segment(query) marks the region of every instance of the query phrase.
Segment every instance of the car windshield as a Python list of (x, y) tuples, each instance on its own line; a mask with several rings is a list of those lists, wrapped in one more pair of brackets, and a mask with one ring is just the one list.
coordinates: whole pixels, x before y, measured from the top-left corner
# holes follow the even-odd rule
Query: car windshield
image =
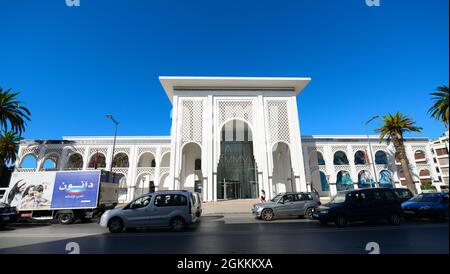
[(434, 193), (424, 193), (414, 196), (411, 200), (411, 201), (418, 202), (436, 202), (439, 200), (440, 194)]
[(270, 202), (278, 203), (278, 202), (282, 197), (284, 195), (281, 194), (279, 194), (277, 195), (269, 201), (272, 201)]
[(348, 194), (344, 192), (342, 193), (338, 193), (333, 197), (332, 198), (330, 201), (331, 204), (336, 204), (345, 203), (346, 199), (346, 194)]

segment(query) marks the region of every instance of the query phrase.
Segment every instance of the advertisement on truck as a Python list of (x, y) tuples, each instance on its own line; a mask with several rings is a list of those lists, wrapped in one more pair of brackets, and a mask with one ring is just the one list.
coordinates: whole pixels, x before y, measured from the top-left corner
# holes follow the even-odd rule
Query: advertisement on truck
[(27, 173), (14, 173), (11, 179), (10, 190), (4, 200), (21, 211), (32, 210), (42, 210), (95, 208), (98, 203), (101, 171), (71, 172), (58, 172)]

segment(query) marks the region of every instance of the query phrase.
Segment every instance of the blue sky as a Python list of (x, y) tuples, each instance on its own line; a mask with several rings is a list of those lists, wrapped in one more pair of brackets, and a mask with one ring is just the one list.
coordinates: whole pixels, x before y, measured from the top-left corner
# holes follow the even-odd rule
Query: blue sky
[(433, 138), (441, 135), (444, 129), (442, 124), (429, 118), (427, 110), (431, 105), (429, 94), (435, 87), (448, 84), (449, 67), (448, 0), (381, 0), (381, 7), (367, 7), (364, 0), (237, 1), (187, 0), (180, 1), (104, 0), (81, 0), (81, 7), (67, 7), (64, 0), (0, 0), (2, 19), (0, 26), (0, 86), (21, 91), (21, 99), (32, 112), (32, 118), (24, 137), (31, 139), (58, 139), (65, 135), (113, 135), (113, 124), (105, 118), (105, 114), (113, 113), (121, 123), (119, 135), (169, 135), (171, 122), (170, 115), (171, 106), (158, 80), (159, 75), (190, 76), (259, 76), (312, 77), (311, 83), (298, 98), (299, 115), (302, 134), (364, 134), (363, 123), (374, 115), (398, 111), (408, 114), (424, 129), (420, 136)]

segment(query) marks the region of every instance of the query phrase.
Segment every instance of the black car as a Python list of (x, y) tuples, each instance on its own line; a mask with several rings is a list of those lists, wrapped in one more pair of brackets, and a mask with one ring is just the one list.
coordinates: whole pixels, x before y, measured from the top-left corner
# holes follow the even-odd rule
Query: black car
[(329, 203), (318, 207), (313, 214), (313, 218), (320, 221), (321, 224), (326, 224), (329, 222), (334, 222), (338, 227), (342, 227), (346, 226), (348, 222), (357, 221), (366, 221), (385, 220), (394, 225), (399, 225), (401, 222), (403, 213), (402, 212), (401, 203), (392, 189), (386, 188), (373, 188), (369, 189), (363, 189), (340, 192), (331, 199)]
[(409, 200), (414, 196), (412, 192), (409, 189), (405, 188), (395, 188), (393, 189), (392, 189), (397, 196), (397, 197), (401, 203), (402, 203)]
[(16, 221), (18, 217), (18, 213), (16, 207), (12, 207), (5, 203), (0, 202), (0, 227), (2, 227), (9, 223), (14, 222)]

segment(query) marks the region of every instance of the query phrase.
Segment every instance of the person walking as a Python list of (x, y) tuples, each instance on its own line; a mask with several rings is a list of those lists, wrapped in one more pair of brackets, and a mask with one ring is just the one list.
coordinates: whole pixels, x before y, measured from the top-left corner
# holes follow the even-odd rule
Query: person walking
[(263, 190), (261, 190), (260, 203), (265, 203), (266, 201), (265, 191)]

